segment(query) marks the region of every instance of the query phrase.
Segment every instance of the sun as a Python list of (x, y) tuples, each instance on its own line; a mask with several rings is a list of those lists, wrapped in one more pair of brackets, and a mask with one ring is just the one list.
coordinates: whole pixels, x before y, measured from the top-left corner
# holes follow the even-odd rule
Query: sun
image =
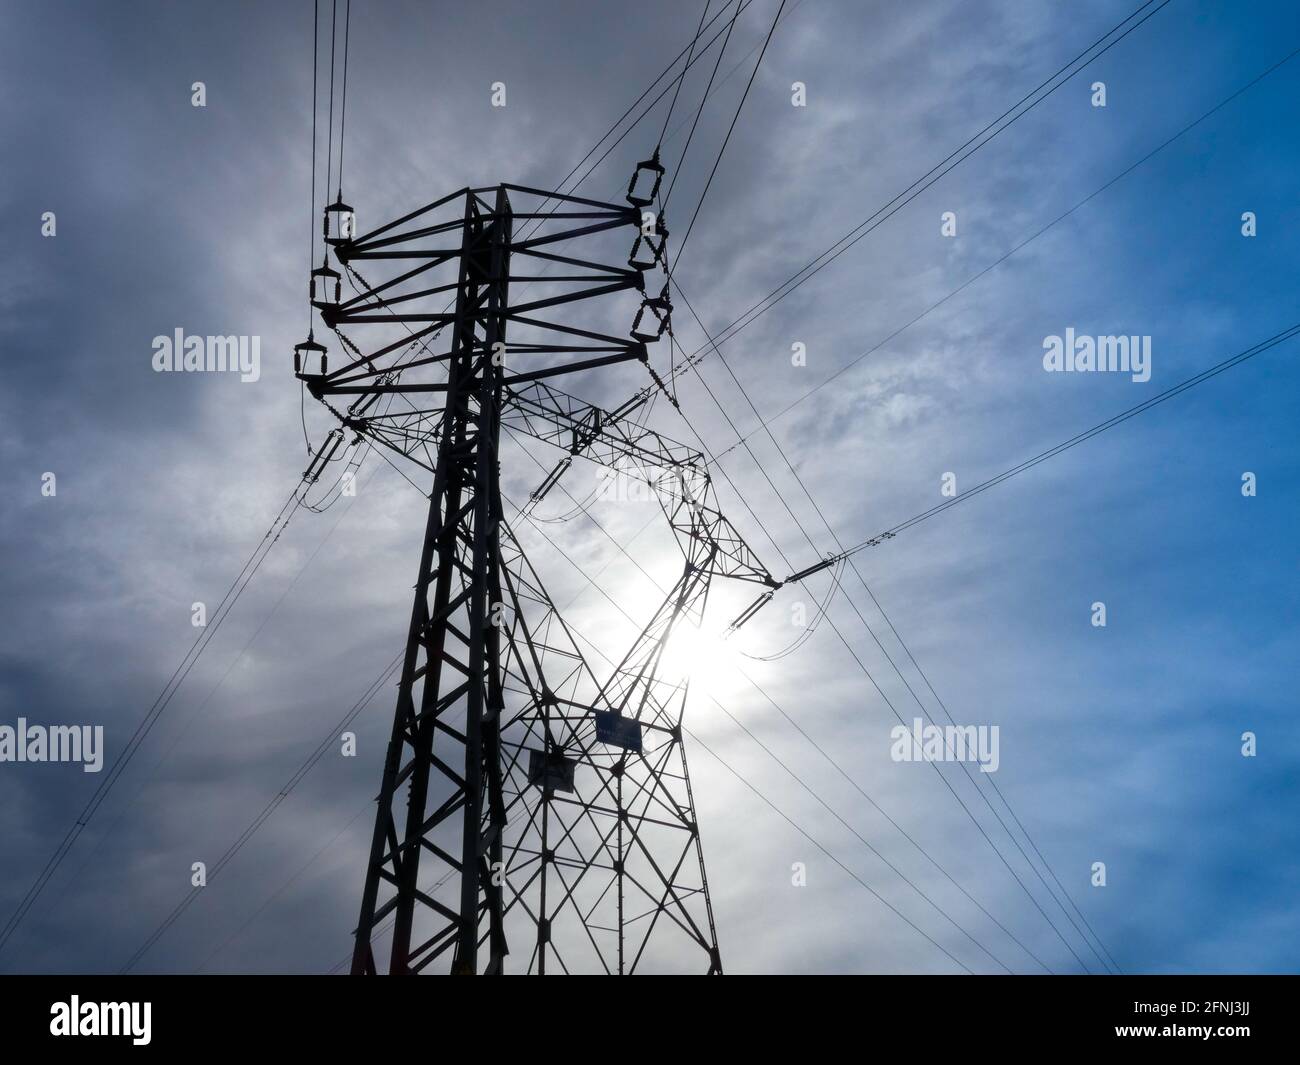
[(665, 647), (662, 662), (662, 677), (672, 683), (689, 680), (694, 688), (711, 691), (735, 682), (739, 656), (733, 644), (724, 638), (720, 630), (707, 626), (697, 628), (688, 624), (681, 624), (674, 630)]

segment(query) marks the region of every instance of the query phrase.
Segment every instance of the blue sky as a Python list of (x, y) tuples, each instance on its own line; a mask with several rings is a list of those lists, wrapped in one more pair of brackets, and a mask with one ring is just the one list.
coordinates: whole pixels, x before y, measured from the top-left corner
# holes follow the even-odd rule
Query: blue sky
[[(2, 462), (0, 720), (103, 723), (116, 756), (193, 639), (189, 604), (219, 598), (306, 463), (288, 351), (302, 336), (310, 157), (311, 5), (27, 4), (9, 5), (0, 42), (1, 223), (11, 252), (0, 310)], [(860, 573), (957, 722), (1000, 726), (998, 786), (1115, 961), (1127, 972), (1296, 971), (1300, 749), (1293, 723), (1296, 637), (1296, 341), (1290, 341), (857, 557)], [(853, 544), (936, 504), (945, 472), (965, 489), (1296, 322), (1300, 57), (1296, 57), (770, 426), (837, 536)], [(1004, 929), (1056, 972), (1101, 968), (961, 772), (889, 760), (890, 705), (908, 722), (920, 711), (857, 610), (930, 712), (942, 712), (854, 574), (830, 607), (830, 624), (782, 661), (728, 660), (707, 672), (687, 717), (692, 772), (724, 962), (737, 972), (951, 972), (955, 965), (846, 873), (846, 867), (973, 970), (998, 968), (844, 826), (854, 829), (1013, 971), (1042, 971)], [(363, 466), (358, 496), (321, 515), (300, 514), (1, 958), (4, 971), (116, 971), (188, 889), (190, 862), (219, 856), (396, 652), (404, 635), (424, 501), (386, 465)], [(709, 328), (719, 330), (1132, 11), (1123, 4), (801, 2), (775, 33), (676, 277)], [(1300, 46), (1295, 5), (1175, 1), (724, 347), (726, 359), (765, 418), (846, 365)], [(504, 4), (475, 8), (359, 1), (353, 14), (344, 186), (365, 228), (468, 183), (556, 184), (690, 37), (699, 5)], [(359, 757), (327, 757), (140, 965), (142, 969), (323, 972), (348, 952), (392, 701), (386, 689), (358, 721)], [(833, 541), (765, 433), (723, 458), (722, 503), (771, 568), (812, 563)], [(9, 913), (98, 782), (73, 765), (0, 766), (0, 911)], [(262, 380), (152, 373), (150, 340), (175, 329), (262, 337)], [(1042, 340), (1065, 331), (1152, 336), (1152, 378), (1043, 372)], [(532, 529), (523, 542), (574, 626), (612, 655), (632, 628)], [(654, 585), (581, 517), (546, 531), (633, 614), (649, 615)], [(709, 102), (674, 196), (679, 234), (734, 112), (752, 57)], [(596, 516), (662, 586), (680, 563), (646, 507), (609, 505)], [(791, 642), (790, 602), (826, 592), (816, 581), (803, 594), (786, 590), (736, 642), (760, 658)], [(613, 152), (582, 191), (612, 198), (656, 138), (660, 110)], [(702, 383), (684, 378), (681, 404), (715, 454), (736, 440)], [(720, 361), (706, 359), (700, 374), (744, 433), (758, 423)], [(762, 40), (777, 4), (761, 0), (740, 19), (722, 73)], [(610, 406), (642, 382), (611, 373), (572, 390)], [(999, 928), (862, 798), (866, 791), (1005, 928)], [(1053, 923), (1048, 923), (937, 775), (947, 777)], [(505, 491), (524, 494), (538, 470), (518, 452)], [(651, 424), (682, 441), (691, 433), (666, 406)], [(806, 832), (803, 836), (709, 753), (714, 751)], [(704, 340), (682, 307), (674, 321), (689, 351)], [(709, 699), (709, 692), (790, 768), (788, 773)], [(774, 709), (773, 701), (837, 762), (842, 776)], [(703, 88), (699, 72), (682, 90), (685, 115)], [(494, 80), (507, 82), (509, 105), (489, 107)], [(44, 471), (58, 473), (58, 497), (40, 496)], [(807, 83), (808, 107), (790, 106), (793, 81)], [(206, 81), (207, 107), (189, 105), (193, 81)], [(43, 211), (57, 212), (57, 237), (40, 236)], [(957, 213), (957, 237), (940, 236), (942, 212)], [(1106, 82), (1107, 107), (1090, 105), (1091, 82)], [(1257, 733), (1258, 756), (1241, 757), (1242, 732)], [(1107, 603), (1107, 627), (1089, 624), (1092, 602)], [(1089, 885), (1093, 862), (1106, 862), (1107, 887)], [(1258, 496), (1241, 496), (1242, 472), (1257, 474)], [(1242, 237), (1242, 212), (1257, 215), (1258, 236)], [(807, 366), (789, 364), (794, 341), (807, 345)], [(805, 524), (811, 547), (762, 473)]]

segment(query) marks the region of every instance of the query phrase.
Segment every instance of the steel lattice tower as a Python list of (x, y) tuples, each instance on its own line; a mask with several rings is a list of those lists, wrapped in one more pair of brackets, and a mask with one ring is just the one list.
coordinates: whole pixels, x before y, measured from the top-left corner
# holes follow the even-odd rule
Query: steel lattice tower
[[(350, 207), (340, 201), (326, 209), (326, 238), (358, 294), (344, 301), (341, 275), (324, 262), (312, 275), (313, 302), (352, 358), (331, 373), (314, 339), (298, 347), (297, 373), (342, 423), (319, 458), (329, 462), (347, 430), (414, 462), (433, 476), (408, 635), (356, 933), (352, 973), (381, 971), (376, 939), (391, 924), (388, 973), (417, 973), (437, 965), (459, 973), (519, 971), (624, 973), (662, 968), (722, 972), (682, 733), (687, 683), (661, 678), (663, 653), (675, 626), (701, 622), (713, 576), (777, 585), (720, 512), (702, 455), (640, 426), (630, 417), (661, 384), (657, 379), (614, 412), (601, 410), (551, 386), (546, 379), (629, 361), (648, 363), (647, 346), (668, 328), (668, 295), (646, 295), (647, 274), (664, 266), (662, 221), (642, 214), (654, 197), (636, 189), (638, 177), (656, 182), (662, 171), (654, 159), (641, 165), (624, 206), (508, 185), (461, 191), (357, 238)], [(682, 575), (615, 669), (595, 671), (522, 551), (503, 510), (499, 460), (503, 427), (568, 452), (532, 497), (541, 498), (580, 456), (640, 478), (656, 492), (685, 556)], [(605, 240), (632, 227), (638, 231), (625, 267), (551, 251), (561, 242)], [(641, 300), (629, 337), (619, 337), (598, 326), (629, 293)], [(378, 285), (365, 283), (354, 265), (363, 260), (400, 263), (401, 272)], [(344, 333), (351, 325), (381, 328), (387, 336), (366, 353)], [(339, 396), (354, 397), (345, 412), (332, 405)]]

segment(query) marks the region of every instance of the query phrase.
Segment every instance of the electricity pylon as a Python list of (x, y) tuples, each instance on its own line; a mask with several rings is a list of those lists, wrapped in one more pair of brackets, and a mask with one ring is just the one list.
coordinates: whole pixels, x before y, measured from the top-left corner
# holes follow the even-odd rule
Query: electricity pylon
[[(530, 972), (722, 971), (682, 733), (687, 683), (662, 677), (663, 654), (675, 627), (701, 621), (712, 577), (725, 576), (773, 588), (778, 585), (718, 509), (704, 457), (631, 421), (637, 400), (608, 412), (554, 388), (549, 379), (635, 360), (649, 366), (647, 346), (670, 328), (668, 294), (647, 295), (647, 276), (664, 267), (665, 227), (650, 211), (662, 170), (653, 159), (640, 165), (623, 206), (510, 185), (460, 191), (361, 236), (342, 198), (326, 209), (325, 236), (357, 295), (343, 299), (343, 276), (325, 261), (312, 275), (312, 302), (349, 353), (345, 364), (329, 371), (325, 349), (310, 336), (294, 355), (298, 375), (346, 429), (415, 463), (433, 477), (406, 647), (355, 938), (353, 974), (381, 971), (376, 942), (391, 923), (388, 973), (418, 973), (438, 964), (456, 973), (501, 973), (510, 967)], [(613, 671), (596, 671), (557, 610), (507, 521), (499, 480), (502, 427), (568, 451), (532, 497), (549, 492), (578, 455), (644, 481), (656, 493), (685, 556), (682, 576)], [(625, 267), (558, 252), (561, 243), (606, 244), (638, 230)], [(628, 337), (612, 336), (606, 323), (630, 295), (641, 299)], [(398, 274), (372, 286), (353, 264), (398, 263)], [(364, 352), (343, 330), (363, 325), (384, 335)], [(327, 463), (343, 438), (339, 429), (319, 458)]]

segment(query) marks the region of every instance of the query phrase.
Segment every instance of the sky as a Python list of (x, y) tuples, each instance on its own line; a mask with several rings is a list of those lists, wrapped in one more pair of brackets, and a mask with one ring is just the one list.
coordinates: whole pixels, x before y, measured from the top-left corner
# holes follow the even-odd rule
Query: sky
[[(1295, 972), (1300, 965), (1300, 742), (1293, 725), (1297, 638), (1296, 339), (855, 555), (821, 619), (828, 575), (782, 591), (693, 680), (686, 745), (725, 970), (752, 973), (1147, 972)], [(101, 724), (110, 767), (193, 642), (192, 603), (219, 601), (308, 462), (303, 428), (317, 442), (332, 425), (326, 411), (303, 409), (289, 354), (307, 327), (305, 246), (312, 215), (312, 8), (310, 4), (19, 3), (0, 13), (0, 226), (9, 249), (1, 298), (0, 723)], [(1284, 63), (1185, 133), (1191, 124), (1300, 48), (1295, 4), (1173, 1), (680, 379), (681, 415), (659, 403), (649, 424), (671, 438), (709, 447), (724, 511), (778, 576), (881, 532), (1027, 459), (1298, 322), (1300, 57)], [(299, 511), (0, 957), (0, 972), (117, 972), (189, 891), (192, 862), (214, 863), (402, 648), (426, 503), (396, 469), (370, 458), (355, 494), (319, 514)], [(674, 278), (715, 335), (1131, 13), (1138, 2), (790, 2), (758, 70)], [(555, 187), (692, 37), (700, 4), (356, 2), (351, 18), (343, 187), (366, 229), (470, 183)], [(136, 966), (139, 971), (327, 973), (350, 953), (392, 703), (391, 683), (357, 717), (357, 757), (328, 753)], [(574, 629), (613, 656), (635, 635), (618, 608), (645, 620), (682, 565), (653, 503), (601, 501), (585, 516), (520, 529), (523, 545)], [(12, 912), (100, 781), (78, 765), (0, 763), (0, 914)], [(778, 3), (758, 0), (740, 16), (683, 164), (680, 155), (715, 53), (688, 76), (664, 142), (678, 235), (700, 198)], [(891, 727), (947, 711), (959, 723), (999, 729), (997, 773), (891, 759)], [(260, 337), (261, 377), (154, 372), (153, 338), (175, 331)], [(1044, 338), (1074, 334), (1150, 336), (1151, 376), (1044, 371)], [(659, 136), (665, 101), (612, 150), (578, 191), (614, 200)], [(558, 453), (511, 444), (503, 456), (503, 491), (521, 499)], [(645, 381), (628, 366), (567, 381), (569, 391), (611, 407)], [(705, 630), (717, 633), (745, 592), (719, 587)], [(680, 302), (673, 323), (688, 352), (706, 339)], [(798, 637), (796, 603), (819, 623), (792, 654), (766, 662)], [(548, 497), (538, 516), (561, 519), (573, 505)], [(593, 469), (573, 469), (574, 496), (595, 485)]]

